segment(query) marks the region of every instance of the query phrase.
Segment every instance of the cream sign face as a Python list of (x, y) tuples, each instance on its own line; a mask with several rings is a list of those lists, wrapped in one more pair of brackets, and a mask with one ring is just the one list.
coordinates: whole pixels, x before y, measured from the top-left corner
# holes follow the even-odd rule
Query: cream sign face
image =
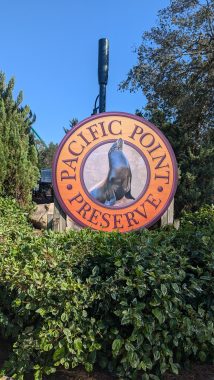
[(99, 230), (125, 232), (151, 226), (161, 217), (168, 207), (176, 191), (177, 179), (177, 167), (175, 157), (170, 144), (158, 128), (140, 117), (124, 113), (103, 113), (89, 118), (83, 121), (66, 134), (59, 147), (55, 159), (53, 169), (53, 181), (55, 194), (61, 206), (67, 215), (71, 217), (77, 224)]

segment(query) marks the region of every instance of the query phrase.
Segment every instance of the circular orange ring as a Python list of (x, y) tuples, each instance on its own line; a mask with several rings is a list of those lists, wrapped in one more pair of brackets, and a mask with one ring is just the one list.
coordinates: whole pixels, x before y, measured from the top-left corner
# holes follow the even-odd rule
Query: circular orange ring
[[(105, 231), (115, 231), (126, 232), (136, 230), (153, 225), (162, 216), (169, 206), (174, 196), (177, 185), (177, 165), (174, 153), (171, 146), (166, 138), (158, 128), (149, 122), (140, 117), (126, 113), (116, 112), (99, 114), (85, 119), (67, 133), (60, 144), (54, 159), (53, 170), (53, 184), (55, 194), (64, 212), (78, 224), (82, 226)], [(87, 158), (97, 147), (110, 141), (114, 141), (122, 137), (126, 145), (131, 145), (142, 155), (147, 166), (147, 183), (140, 195), (135, 201), (126, 206), (116, 208), (104, 205), (96, 201), (89, 193), (84, 185), (83, 174), (84, 164)]]

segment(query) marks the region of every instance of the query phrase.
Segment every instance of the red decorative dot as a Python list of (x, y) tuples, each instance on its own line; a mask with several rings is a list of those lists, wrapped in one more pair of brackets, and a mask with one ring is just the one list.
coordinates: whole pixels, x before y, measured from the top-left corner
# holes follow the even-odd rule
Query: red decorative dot
[(68, 190), (71, 190), (72, 189), (72, 185), (70, 184), (68, 184), (67, 187)]
[(158, 187), (158, 192), (162, 192), (163, 191), (163, 187), (161, 186)]

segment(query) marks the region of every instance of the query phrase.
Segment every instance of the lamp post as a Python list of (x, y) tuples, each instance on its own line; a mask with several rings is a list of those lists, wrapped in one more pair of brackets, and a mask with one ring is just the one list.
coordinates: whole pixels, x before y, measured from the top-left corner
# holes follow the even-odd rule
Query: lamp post
[(109, 43), (108, 39), (104, 38), (103, 38), (99, 40), (99, 44), (98, 65), (98, 79), (100, 88), (99, 95), (99, 112), (105, 112), (106, 110), (106, 88), (108, 80), (109, 57)]
[[(99, 94), (96, 98), (94, 107), (92, 115), (97, 114), (98, 109), (99, 109), (99, 113), (105, 112), (106, 110), (106, 88), (108, 80), (109, 58), (109, 43), (108, 39), (104, 38), (100, 39), (99, 40), (98, 61), (98, 76), (99, 90)], [(99, 106), (97, 106), (97, 103), (99, 99)]]

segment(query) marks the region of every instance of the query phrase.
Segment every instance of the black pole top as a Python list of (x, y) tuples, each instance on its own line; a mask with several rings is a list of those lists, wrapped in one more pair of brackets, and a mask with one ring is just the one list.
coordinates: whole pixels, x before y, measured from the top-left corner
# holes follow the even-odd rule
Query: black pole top
[(103, 84), (107, 85), (108, 80), (108, 76), (109, 58), (109, 43), (108, 39), (104, 38), (100, 39), (99, 40), (99, 46), (98, 65), (98, 80), (100, 85)]

